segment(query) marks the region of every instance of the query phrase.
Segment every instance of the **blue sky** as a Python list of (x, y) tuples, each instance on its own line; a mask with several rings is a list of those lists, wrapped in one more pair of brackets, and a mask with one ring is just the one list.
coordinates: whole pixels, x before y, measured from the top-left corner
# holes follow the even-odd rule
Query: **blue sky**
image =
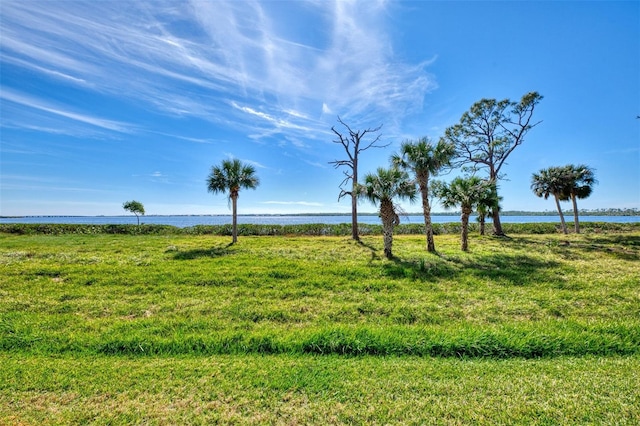
[[(240, 192), (239, 213), (349, 212), (349, 200), (336, 201), (343, 175), (328, 162), (346, 157), (330, 131), (339, 116), (356, 130), (382, 125), (382, 141), (392, 143), (388, 148), (363, 152), (360, 175), (384, 165), (402, 141), (427, 136), (435, 140), (480, 98), (515, 99), (532, 90), (544, 96), (533, 117), (542, 121), (510, 156), (500, 188), (504, 210), (554, 210), (554, 202), (537, 198), (529, 189), (531, 174), (545, 167), (583, 162), (595, 168), (599, 183), (591, 197), (578, 203), (580, 208), (640, 208), (640, 104), (640, 1), (534, 2), (343, 1), (45, 1), (3, 0), (0, 4), (0, 110), (1, 126), (0, 215), (123, 215), (122, 202), (134, 199), (143, 203), (148, 214), (229, 214), (226, 196), (207, 193), (205, 180), (212, 166), (232, 157), (255, 165), (261, 184), (257, 190)], [(362, 201), (360, 211), (376, 211), (373, 206)], [(403, 206), (408, 212), (420, 211), (417, 204)]]

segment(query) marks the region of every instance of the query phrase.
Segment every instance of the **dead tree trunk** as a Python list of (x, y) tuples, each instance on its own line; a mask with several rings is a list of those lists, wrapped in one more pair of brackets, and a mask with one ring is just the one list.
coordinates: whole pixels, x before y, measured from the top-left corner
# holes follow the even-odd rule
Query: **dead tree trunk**
[[(368, 128), (364, 130), (354, 130), (338, 117), (338, 121), (347, 131), (339, 132), (334, 125), (331, 129), (337, 137), (333, 142), (342, 145), (347, 155), (347, 159), (341, 160), (337, 160), (330, 162), (336, 168), (344, 166), (347, 170), (344, 172), (345, 178), (340, 185), (341, 190), (339, 195), (338, 200), (347, 195), (351, 197), (352, 233), (352, 239), (359, 241), (357, 216), (358, 178), (358, 161), (360, 153), (370, 148), (382, 148), (387, 147), (390, 143), (383, 144), (380, 142), (381, 134), (376, 135), (371, 142), (365, 141), (367, 135), (376, 133), (381, 129), (382, 125), (372, 129)], [(351, 180), (351, 191), (346, 191), (343, 187)]]

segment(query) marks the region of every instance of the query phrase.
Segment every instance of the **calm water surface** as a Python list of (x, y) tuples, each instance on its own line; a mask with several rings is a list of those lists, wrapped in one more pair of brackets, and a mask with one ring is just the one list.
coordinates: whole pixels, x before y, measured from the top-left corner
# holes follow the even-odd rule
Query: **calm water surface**
[[(262, 224), (285, 225), (319, 223), (332, 224), (351, 223), (351, 215), (322, 215), (318, 216), (308, 215), (301, 216), (295, 215), (242, 215), (238, 217), (238, 224)], [(73, 224), (137, 224), (136, 216), (28, 216), (13, 218), (0, 218), (0, 223), (50, 223)], [(146, 224), (153, 224), (170, 225), (178, 227), (186, 227), (198, 225), (219, 225), (231, 223), (231, 216), (223, 215), (205, 216), (144, 216), (140, 218), (140, 222)], [(545, 222), (560, 223), (559, 216), (501, 216), (501, 223), (540, 223)], [(580, 216), (580, 222), (602, 222), (631, 223), (640, 222), (640, 216)], [(435, 223), (459, 222), (459, 215), (433, 215), (431, 221)], [(380, 219), (374, 215), (359, 216), (358, 223), (373, 224), (380, 224)], [(409, 216), (401, 217), (401, 223), (423, 223), (423, 216), (411, 215)], [(565, 218), (568, 224), (573, 222), (573, 216), (568, 214)], [(475, 216), (470, 219), (475, 221)]]

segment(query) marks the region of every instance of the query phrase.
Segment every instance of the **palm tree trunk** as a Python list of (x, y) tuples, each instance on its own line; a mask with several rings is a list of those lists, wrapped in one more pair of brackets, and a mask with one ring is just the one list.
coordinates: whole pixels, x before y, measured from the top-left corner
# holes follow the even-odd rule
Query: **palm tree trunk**
[(420, 186), (422, 201), (423, 212), (425, 225), (425, 232), (427, 243), (427, 252), (436, 252), (435, 245), (431, 217), (430, 213), (431, 209), (428, 197), (428, 187), (426, 183), (421, 183)]
[(396, 216), (393, 208), (393, 204), (388, 200), (382, 200), (380, 207), (380, 214), (382, 222), (383, 228), (383, 232), (384, 252), (385, 256), (389, 259), (393, 258), (392, 250), (393, 238), (393, 225), (395, 217)]
[(470, 213), (471, 213), (471, 209), (463, 207), (461, 217), (461, 251), (468, 251), (468, 225)]
[(563, 231), (564, 234), (568, 234), (568, 232), (565, 220), (560, 206), (559, 199), (557, 195), (554, 195), (557, 208), (560, 218)]
[(479, 221), (480, 235), (483, 236), (485, 235), (485, 226), (486, 220), (485, 222), (486, 215), (484, 214), (479, 214), (478, 219), (479, 217)]
[(235, 244), (237, 241), (237, 200), (238, 196), (237, 194), (235, 195), (231, 195), (232, 203), (232, 244)]
[(579, 216), (578, 212), (577, 205), (576, 195), (572, 193), (571, 195), (573, 206), (574, 221), (575, 233), (578, 234), (580, 233)]

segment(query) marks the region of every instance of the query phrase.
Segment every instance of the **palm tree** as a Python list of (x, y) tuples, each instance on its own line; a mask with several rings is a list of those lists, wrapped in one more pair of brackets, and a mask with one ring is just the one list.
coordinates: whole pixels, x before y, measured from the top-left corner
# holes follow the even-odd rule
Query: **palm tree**
[(393, 256), (392, 252), (393, 236), (393, 227), (399, 223), (398, 209), (393, 200), (397, 198), (402, 199), (414, 200), (416, 195), (415, 183), (410, 180), (407, 172), (394, 167), (388, 169), (382, 168), (378, 168), (376, 174), (370, 173), (364, 177), (364, 184), (359, 186), (359, 194), (361, 194), (375, 205), (379, 204), (379, 214), (382, 221), (383, 229), (384, 250), (385, 256), (390, 260)]
[(492, 218), (494, 213), (500, 210), (500, 201), (502, 201), (502, 197), (498, 196), (496, 186), (495, 184), (491, 184), (486, 187), (486, 192), (482, 194), (482, 198), (476, 207), (477, 219), (480, 225), (480, 235), (485, 235), (485, 219), (488, 217)]
[(491, 216), (491, 212), (490, 207), (481, 204), (477, 206), (477, 220), (479, 223), (479, 232), (481, 236), (485, 236), (486, 222), (486, 218)]
[(435, 147), (426, 137), (414, 142), (408, 141), (402, 143), (400, 149), (400, 153), (392, 155), (391, 160), (392, 164), (413, 172), (420, 189), (425, 226), (425, 232), (427, 244), (427, 251), (431, 252), (435, 252), (435, 247), (431, 217), (431, 207), (429, 201), (429, 182), (430, 176), (435, 175), (443, 168), (450, 165), (451, 160), (455, 153), (455, 149), (454, 145), (441, 139)]
[(232, 205), (232, 244), (237, 243), (237, 201), (240, 189), (255, 189), (259, 184), (259, 180), (255, 175), (256, 172), (254, 166), (247, 164), (243, 164), (237, 159), (231, 160), (223, 160), (221, 165), (213, 167), (207, 179), (207, 188), (209, 192), (216, 193), (224, 193), (228, 191), (230, 200)]
[(486, 201), (488, 193), (495, 191), (495, 184), (475, 176), (465, 178), (457, 177), (449, 184), (442, 182), (434, 182), (433, 188), (436, 195), (441, 201), (442, 205), (446, 208), (461, 206), (461, 249), (468, 252), (468, 228), (469, 216), (477, 205)]
[(532, 175), (531, 186), (531, 190), (539, 197), (544, 197), (545, 201), (551, 195), (553, 195), (560, 218), (563, 231), (564, 234), (568, 234), (566, 223), (560, 206), (560, 202), (569, 199), (566, 188), (567, 186), (566, 170), (561, 167), (548, 167), (550, 168), (540, 170), (539, 172)]
[(572, 200), (573, 208), (575, 233), (580, 233), (579, 221), (577, 203), (577, 199), (583, 199), (589, 197), (593, 190), (593, 186), (598, 182), (595, 178), (595, 174), (593, 169), (583, 164), (577, 166), (571, 164), (563, 167), (566, 182), (565, 195)]

